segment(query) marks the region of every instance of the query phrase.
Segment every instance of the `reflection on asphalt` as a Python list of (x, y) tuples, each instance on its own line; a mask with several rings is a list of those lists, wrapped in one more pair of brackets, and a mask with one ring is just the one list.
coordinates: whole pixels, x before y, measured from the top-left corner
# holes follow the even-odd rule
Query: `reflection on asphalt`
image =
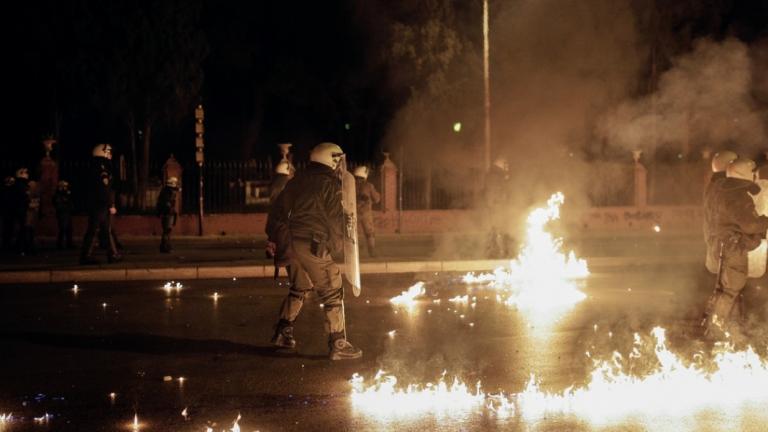
[[(469, 384), (481, 382), (483, 392), (513, 394), (524, 392), (532, 374), (539, 378), (542, 391), (559, 393), (571, 386), (585, 386), (597, 360), (611, 360), (615, 350), (629, 359), (638, 333), (648, 338), (654, 326), (666, 327), (668, 348), (683, 357), (712, 348), (697, 337), (696, 320), (709, 291), (708, 280), (693, 270), (685, 268), (676, 271), (595, 275), (580, 285), (587, 298), (541, 328), (522, 311), (497, 302), (493, 291), (474, 288), (471, 292), (453, 275), (367, 277), (361, 297), (346, 299), (349, 339), (365, 351), (360, 361), (329, 362), (323, 329), (323, 314), (314, 298), (307, 301), (295, 331), (300, 346), (295, 353), (277, 352), (268, 345), (278, 307), (287, 287), (268, 280), (183, 281), (183, 289), (164, 289), (164, 282), (120, 283), (79, 283), (76, 291), (72, 285), (2, 286), (0, 292), (4, 313), (0, 314), (0, 417), (0, 431), (33, 430), (109, 431), (134, 429), (134, 420), (143, 431), (231, 431), (236, 423), (241, 430), (590, 430), (601, 427), (571, 414), (532, 419), (514, 415), (502, 420), (483, 407), (454, 417), (434, 410), (418, 416), (384, 419), (368, 415), (352, 406), (350, 378), (356, 373), (370, 379), (381, 369), (396, 376), (401, 384), (435, 382), (443, 373)], [(682, 418), (665, 414), (654, 418), (635, 416), (618, 420), (609, 427), (625, 430), (765, 430), (768, 418), (761, 405), (746, 404), (724, 410), (712, 407)], [(767, 345), (764, 333), (755, 331), (766, 323), (765, 290), (752, 289), (749, 294), (750, 341), (764, 360)], [(407, 311), (388, 302), (419, 280), (425, 280), (425, 297)], [(636, 374), (651, 374), (653, 365), (637, 363)]]

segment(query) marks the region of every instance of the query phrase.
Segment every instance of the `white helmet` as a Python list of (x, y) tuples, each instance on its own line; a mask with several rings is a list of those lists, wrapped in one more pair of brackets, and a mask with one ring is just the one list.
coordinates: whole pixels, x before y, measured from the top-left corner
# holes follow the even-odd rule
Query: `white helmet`
[(15, 175), (16, 178), (20, 178), (29, 179), (29, 172), (27, 168), (25, 167), (21, 167), (16, 170)]
[(112, 156), (112, 148), (111, 144), (104, 143), (98, 144), (93, 148), (92, 155), (95, 157), (103, 157), (111, 160)]
[(499, 156), (494, 160), (493, 165), (504, 171), (508, 171), (509, 169), (509, 165), (506, 158)]
[(60, 190), (68, 190), (69, 188), (69, 182), (68, 182), (64, 180), (60, 180), (57, 184), (57, 188)]
[(166, 186), (174, 188), (178, 187), (179, 181), (177, 177), (173, 176), (169, 177), (168, 177), (165, 184), (166, 184)]
[(325, 142), (317, 145), (313, 148), (310, 154), (310, 160), (316, 162), (323, 164), (335, 170), (338, 166), (342, 157), (344, 156), (343, 150), (337, 144), (329, 142)]
[(754, 176), (755, 174), (756, 163), (752, 160), (747, 158), (737, 158), (726, 167), (726, 176), (729, 178), (736, 178), (751, 181), (755, 180)]
[(275, 169), (275, 173), (277, 174), (290, 175), (290, 164), (288, 160), (284, 159), (283, 159), (276, 165)]
[(11, 176), (6, 176), (4, 180), (4, 186), (9, 187), (14, 185), (15, 183), (15, 178)]
[(711, 163), (711, 167), (713, 172), (724, 172), (730, 163), (737, 159), (738, 155), (734, 152), (729, 150), (725, 150), (715, 154), (712, 158)]
[(353, 173), (355, 177), (359, 177), (365, 179), (367, 179), (369, 175), (369, 170), (367, 166), (359, 166), (355, 168), (354, 173)]

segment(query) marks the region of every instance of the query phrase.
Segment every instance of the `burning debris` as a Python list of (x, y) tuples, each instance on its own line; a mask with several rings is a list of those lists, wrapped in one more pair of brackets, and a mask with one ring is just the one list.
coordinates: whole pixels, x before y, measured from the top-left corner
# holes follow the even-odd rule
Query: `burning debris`
[(462, 279), (465, 284), (484, 285), (502, 292), (497, 298), (508, 305), (535, 310), (568, 307), (587, 297), (574, 285), (573, 280), (582, 279), (589, 275), (586, 260), (576, 258), (573, 250), (566, 255), (561, 251), (563, 239), (555, 237), (544, 229), (549, 222), (560, 219), (560, 207), (564, 201), (563, 193), (557, 192), (550, 197), (545, 208), (538, 208), (528, 215), (525, 244), (518, 258), (510, 261), (508, 269), (498, 268), (491, 274), (486, 273), (478, 275), (469, 272)]
[[(658, 327), (650, 332), (655, 341), (653, 359), (642, 359), (643, 343), (639, 335), (635, 335), (635, 345), (628, 360), (615, 351), (610, 361), (596, 361), (588, 383), (580, 388), (568, 387), (560, 393), (549, 393), (542, 390), (533, 374), (522, 392), (514, 394), (485, 394), (478, 381), (473, 387), (457, 379), (447, 380), (444, 372), (438, 383), (399, 385), (394, 375), (379, 371), (367, 384), (361, 375), (355, 374), (350, 381), (352, 389), (351, 401), (355, 410), (378, 421), (399, 420), (410, 417), (431, 414), (438, 417), (463, 418), (471, 414), (487, 414), (499, 420), (518, 418), (530, 421), (552, 416), (575, 416), (596, 425), (615, 423), (627, 418), (644, 419), (649, 422), (664, 416), (666, 422), (691, 416), (704, 411), (720, 411), (724, 413), (751, 404), (757, 406), (768, 402), (768, 361), (761, 359), (752, 348), (736, 352), (730, 344), (718, 344), (711, 354), (711, 361), (703, 362), (701, 353), (691, 361), (683, 359), (667, 348), (665, 330)], [(642, 361), (658, 364), (651, 372), (644, 376), (637, 376), (630, 372), (633, 365)]]

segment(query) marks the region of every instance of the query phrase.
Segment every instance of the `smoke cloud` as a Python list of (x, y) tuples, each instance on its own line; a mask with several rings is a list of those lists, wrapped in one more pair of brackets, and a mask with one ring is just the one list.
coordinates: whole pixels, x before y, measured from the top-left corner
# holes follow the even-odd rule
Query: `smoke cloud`
[(650, 154), (661, 148), (673, 149), (683, 153), (706, 149), (714, 150), (729, 148), (740, 152), (753, 153), (765, 142), (764, 115), (758, 110), (752, 94), (753, 70), (749, 49), (744, 43), (734, 39), (728, 39), (720, 43), (707, 39), (696, 41), (693, 51), (674, 60), (673, 67), (660, 77), (658, 91), (641, 99), (625, 101), (601, 116), (597, 123), (596, 134), (611, 145), (627, 150), (643, 150)]

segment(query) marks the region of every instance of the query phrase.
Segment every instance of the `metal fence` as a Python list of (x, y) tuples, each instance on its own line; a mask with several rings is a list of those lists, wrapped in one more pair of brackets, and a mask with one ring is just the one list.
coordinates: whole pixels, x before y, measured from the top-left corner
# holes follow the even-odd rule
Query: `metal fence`
[[(205, 213), (261, 212), (266, 210), (268, 203), (268, 190), (274, 168), (270, 159), (243, 161), (209, 161), (203, 167)], [(416, 166), (406, 168), (402, 173), (402, 200), (404, 209), (470, 209), (481, 195), (483, 186), (477, 181), (483, 176), (475, 172), (458, 173), (445, 169), (435, 168), (428, 170)], [(709, 172), (707, 166), (700, 161), (679, 161), (657, 162), (646, 162), (647, 172), (648, 205), (699, 204)], [(634, 164), (630, 162), (595, 161), (589, 164), (589, 174), (583, 186), (589, 203), (594, 206), (624, 206), (634, 204)], [(150, 164), (150, 177), (145, 197), (146, 208), (138, 210), (130, 181), (116, 179), (118, 202), (123, 213), (152, 213), (161, 185), (163, 161)], [(90, 161), (61, 161), (59, 165), (59, 177), (70, 182), (76, 210), (82, 212), (85, 207), (83, 194)], [(184, 163), (181, 182), (182, 212), (190, 213), (197, 212), (199, 185), (199, 169), (195, 163)], [(8, 160), (0, 162), (0, 172), (3, 176), (12, 175), (19, 166), (31, 165)], [(365, 164), (373, 167), (369, 180), (381, 190), (380, 173), (376, 166)], [(33, 178), (40, 175), (31, 164)], [(304, 170), (304, 163), (299, 163), (296, 170)], [(351, 162), (350, 169), (360, 164)]]

